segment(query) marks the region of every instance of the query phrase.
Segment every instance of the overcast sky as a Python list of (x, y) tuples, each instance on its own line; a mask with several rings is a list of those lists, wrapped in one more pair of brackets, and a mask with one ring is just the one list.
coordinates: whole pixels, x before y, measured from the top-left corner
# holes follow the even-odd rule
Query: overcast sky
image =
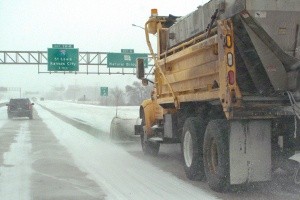
[[(165, 15), (172, 14), (178, 16), (184, 16), (197, 9), (196, 8), (209, 0), (189, 0), (187, 1), (177, 0), (82, 0), (0, 0), (0, 50), (3, 51), (45, 51), (54, 44), (73, 44), (81, 51), (114, 52), (120, 52), (121, 49), (133, 49), (137, 53), (149, 53), (146, 43), (143, 30), (132, 26), (132, 24), (143, 26), (150, 14), (151, 8), (157, 8), (160, 15)], [(0, 65), (0, 87), (22, 87), (24, 91), (36, 91), (49, 90), (52, 86), (69, 85), (75, 83), (79, 85), (103, 86), (114, 87), (117, 85), (123, 88), (137, 79), (132, 75), (60, 75), (38, 74), (37, 66), (19, 65), (20, 66), (4, 65)]]

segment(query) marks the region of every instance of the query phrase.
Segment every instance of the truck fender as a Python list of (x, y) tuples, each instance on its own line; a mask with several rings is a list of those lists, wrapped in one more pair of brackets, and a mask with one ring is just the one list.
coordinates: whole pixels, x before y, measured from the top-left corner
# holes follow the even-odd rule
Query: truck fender
[(140, 118), (145, 120), (144, 123), (145, 123), (144, 130), (145, 131), (147, 136), (149, 137), (154, 134), (153, 133), (151, 127), (155, 122), (155, 109), (156, 103), (150, 99), (148, 99), (143, 101), (140, 107)]

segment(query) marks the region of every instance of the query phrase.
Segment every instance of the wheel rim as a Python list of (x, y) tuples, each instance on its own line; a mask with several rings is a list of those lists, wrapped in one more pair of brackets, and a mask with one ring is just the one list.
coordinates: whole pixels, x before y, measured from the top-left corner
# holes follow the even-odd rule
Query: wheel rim
[(210, 147), (209, 151), (209, 155), (210, 155), (208, 159), (209, 168), (211, 172), (211, 173), (215, 174), (217, 173), (218, 163), (218, 156), (217, 145), (215, 139), (213, 139), (212, 138)]
[(187, 167), (190, 167), (192, 165), (193, 153), (193, 147), (191, 134), (188, 130), (185, 134), (184, 138), (183, 149), (185, 163)]

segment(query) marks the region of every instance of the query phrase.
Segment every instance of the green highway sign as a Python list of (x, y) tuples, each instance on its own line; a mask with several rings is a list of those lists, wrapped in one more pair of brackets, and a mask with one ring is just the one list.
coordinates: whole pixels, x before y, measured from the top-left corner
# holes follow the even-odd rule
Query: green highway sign
[(148, 54), (138, 53), (108, 53), (107, 56), (107, 67), (110, 68), (135, 68), (136, 66), (136, 59), (139, 58), (144, 58), (144, 67), (147, 68), (148, 66)]
[(121, 53), (134, 53), (134, 49), (121, 49)]
[(72, 44), (52, 44), (52, 48), (64, 48), (62, 49), (67, 48), (74, 48), (74, 45)]
[(108, 87), (100, 87), (100, 95), (103, 96), (108, 96)]
[(48, 48), (48, 71), (78, 71), (79, 69), (79, 53), (78, 48)]

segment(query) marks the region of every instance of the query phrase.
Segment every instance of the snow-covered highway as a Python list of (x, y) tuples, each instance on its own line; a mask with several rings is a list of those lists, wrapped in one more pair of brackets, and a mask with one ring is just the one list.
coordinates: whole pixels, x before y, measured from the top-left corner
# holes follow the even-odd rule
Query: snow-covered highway
[[(63, 102), (44, 101), (39, 103), (43, 106), (35, 105), (34, 119), (20, 118), (7, 120), (6, 107), (0, 107), (0, 199), (80, 199), (109, 199), (132, 200), (136, 199), (163, 200), (168, 199), (172, 200), (187, 199), (299, 199), (300, 193), (300, 187), (291, 185), (284, 176), (280, 176), (269, 184), (258, 185), (224, 194), (216, 193), (210, 190), (205, 182), (194, 182), (186, 179), (181, 162), (180, 145), (162, 145), (160, 154), (156, 157), (144, 156), (137, 140), (125, 143), (115, 144), (106, 139), (93, 137), (81, 128), (77, 128), (43, 108), (47, 108), (78, 122), (78, 127), (84, 124), (95, 128), (105, 134), (109, 134), (110, 123), (116, 112), (115, 108), (89, 105), (85, 105)], [(125, 118), (138, 118), (138, 107), (119, 107), (117, 116)]]
[(3, 123), (0, 136), (1, 144), (0, 175), (0, 195), (1, 199), (105, 199), (183, 199), (187, 198), (192, 199), (199, 199), (199, 197), (206, 199), (216, 199), (216, 197), (189, 184), (131, 155), (119, 147), (113, 144), (103, 142), (85, 133), (62, 121), (40, 107), (36, 104), (35, 109), (36, 111), (34, 120), (29, 120), (25, 118), (6, 120), (5, 109), (1, 108), (1, 123)]

